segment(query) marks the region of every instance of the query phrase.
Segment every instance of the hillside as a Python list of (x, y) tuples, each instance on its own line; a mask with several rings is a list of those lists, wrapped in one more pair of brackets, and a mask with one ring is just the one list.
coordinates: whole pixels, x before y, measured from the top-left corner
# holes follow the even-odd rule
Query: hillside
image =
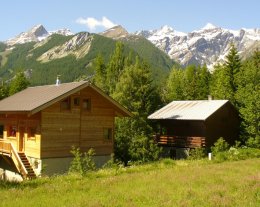
[[(36, 40), (38, 36), (30, 31), (30, 35), (23, 33), (23, 35), (29, 38), (27, 42), (22, 44), (9, 45), (2, 43), (0, 45), (0, 76), (5, 79), (10, 79), (19, 71), (26, 71), (26, 73), (30, 78), (32, 85), (38, 85), (54, 83), (57, 75), (61, 75), (61, 80), (64, 82), (68, 82), (73, 81), (84, 75), (85, 76), (92, 75), (94, 71), (92, 62), (100, 52), (104, 58), (105, 62), (107, 62), (115, 48), (116, 41), (123, 41), (125, 44), (125, 52), (126, 56), (132, 50), (133, 59), (137, 54), (150, 65), (154, 77), (156, 81), (167, 74), (174, 63), (169, 57), (144, 38), (131, 38), (116, 40), (110, 37), (106, 37), (103, 35), (93, 34), (86, 32), (81, 32), (74, 35), (70, 35), (52, 34), (44, 38)], [(33, 33), (33, 38), (29, 37)], [(10, 42), (18, 41), (17, 39)], [(45, 30), (43, 35), (46, 35)], [(41, 26), (41, 32), (43, 29)]]
[(84, 177), (78, 175), (60, 176), (49, 178), (41, 178), (19, 184), (11, 184), (0, 182), (1, 201), (0, 206), (86, 206), (173, 206), (249, 206), (254, 207), (259, 206), (259, 173), (260, 159), (248, 159), (248, 160), (219, 163), (212, 163), (200, 161), (181, 161), (165, 160), (147, 165), (133, 166), (128, 168), (104, 169), (91, 173)]

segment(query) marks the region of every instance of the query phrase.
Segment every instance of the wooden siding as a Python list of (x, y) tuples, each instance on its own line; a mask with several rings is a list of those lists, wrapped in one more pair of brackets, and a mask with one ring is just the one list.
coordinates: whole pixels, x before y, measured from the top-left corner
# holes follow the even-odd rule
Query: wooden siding
[[(19, 151), (23, 151), (29, 156), (40, 158), (40, 115), (39, 113), (29, 117), (26, 115), (10, 114), (6, 115), (2, 114), (0, 116), (0, 124), (5, 126), (4, 127), (3, 137), (6, 141), (7, 140), (13, 144), (15, 150)], [(29, 132), (29, 131), (30, 126), (31, 127), (35, 128), (37, 133), (35, 135), (31, 136)], [(15, 136), (14, 136), (10, 134), (10, 127), (12, 127), (13, 125), (16, 129), (16, 131)]]
[(206, 120), (205, 125), (206, 123), (206, 144), (207, 146), (211, 146), (216, 142), (218, 138), (222, 137), (230, 144), (234, 144), (234, 141), (238, 138), (239, 128), (239, 121), (238, 114), (234, 108), (229, 102), (217, 111), (210, 117)]
[[(67, 111), (60, 108), (60, 102), (53, 105), (45, 109), (41, 112), (42, 116), (41, 123), (42, 136), (41, 141), (41, 158), (68, 157), (72, 156), (70, 153), (72, 146), (80, 147), (82, 151), (86, 151), (90, 148), (94, 148), (96, 155), (110, 155), (113, 151), (113, 141), (104, 140), (104, 128), (110, 128), (114, 129), (114, 124), (115, 108), (110, 102), (91, 88), (86, 88), (81, 91), (76, 93), (69, 97), (71, 100), (71, 109)], [(82, 105), (82, 99), (91, 99), (91, 110), (83, 110)], [(80, 106), (73, 106), (73, 97), (79, 97), (81, 101)]]

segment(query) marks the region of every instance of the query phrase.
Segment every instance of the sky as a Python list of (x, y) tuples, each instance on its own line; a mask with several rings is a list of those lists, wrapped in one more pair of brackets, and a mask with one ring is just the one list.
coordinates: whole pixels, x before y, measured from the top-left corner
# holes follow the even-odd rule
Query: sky
[(42, 24), (49, 31), (63, 28), (67, 28), (76, 33), (81, 31), (96, 32), (101, 32), (115, 25), (121, 25), (129, 32), (134, 32), (140, 30), (158, 29), (163, 26), (167, 25), (178, 31), (187, 33), (204, 27), (208, 22), (220, 27), (237, 30), (243, 28), (260, 28), (260, 0), (163, 0), (40, 0), (3, 0), (0, 5), (0, 42), (13, 37), (24, 31), (26, 31), (38, 24)]

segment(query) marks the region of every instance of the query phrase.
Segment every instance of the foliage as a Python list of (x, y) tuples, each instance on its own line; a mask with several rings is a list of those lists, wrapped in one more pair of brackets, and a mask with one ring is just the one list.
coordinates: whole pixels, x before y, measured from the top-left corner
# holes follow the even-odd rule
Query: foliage
[(9, 89), (6, 83), (5, 85), (3, 81), (0, 87), (0, 100), (1, 100), (7, 97), (9, 93)]
[(152, 83), (151, 74), (149, 70), (149, 66), (145, 63), (139, 61), (141, 60), (137, 57), (134, 65), (131, 65), (125, 68), (120, 77), (112, 97), (114, 98), (134, 114), (134, 117), (130, 119), (129, 118), (117, 120), (116, 125), (115, 148), (115, 156), (127, 165), (129, 161), (136, 162), (145, 162), (158, 159), (159, 157), (159, 149), (152, 140), (150, 135), (152, 131), (150, 126), (147, 120), (147, 116), (154, 110), (153, 106), (159, 98)]
[(78, 173), (82, 175), (84, 175), (90, 171), (94, 171), (96, 168), (95, 163), (93, 159), (93, 157), (95, 154), (94, 149), (90, 148), (87, 152), (82, 153), (79, 148), (77, 148), (74, 146), (73, 145), (71, 152), (74, 157), (71, 163), (69, 170), (70, 173)]
[(242, 136), (243, 140), (248, 140), (247, 144), (253, 147), (260, 147), (260, 88), (260, 51), (257, 50), (252, 57), (245, 62), (243, 66), (241, 71), (238, 73), (237, 90), (236, 98), (239, 105), (239, 111), (241, 115), (242, 119), (242, 128), (241, 126)]
[(204, 158), (205, 158), (206, 154), (206, 152), (205, 148), (193, 148), (195, 149), (191, 149), (189, 152), (189, 154), (188, 159), (193, 160), (198, 160)]
[(231, 148), (225, 151), (221, 151), (215, 154), (213, 154), (213, 160), (216, 162), (233, 161), (243, 160), (253, 158), (260, 158), (260, 150), (255, 148), (249, 148), (245, 147), (239, 148), (231, 147)]
[(11, 81), (9, 91), (9, 95), (12, 95), (27, 88), (30, 84), (29, 80), (26, 78), (23, 72), (18, 72), (20, 73), (16, 74), (15, 78)]
[(235, 97), (238, 87), (238, 74), (240, 73), (242, 64), (236, 48), (232, 43), (230, 49), (230, 50), (226, 58), (227, 59), (224, 65), (222, 66), (217, 66), (215, 72), (214, 70), (211, 86), (211, 92), (214, 97), (218, 99), (227, 99), (231, 101), (236, 107), (238, 106)]
[(205, 100), (209, 94), (209, 90), (210, 74), (208, 71), (206, 66), (201, 67), (193, 65), (190, 65), (183, 69), (177, 68), (173, 68), (170, 73), (169, 77), (167, 80), (166, 86), (163, 93), (163, 98), (165, 102), (169, 102), (173, 100)]
[(218, 139), (214, 144), (215, 145), (211, 147), (211, 150), (213, 154), (213, 156), (218, 153), (221, 152), (227, 151), (229, 149), (229, 145), (222, 137)]

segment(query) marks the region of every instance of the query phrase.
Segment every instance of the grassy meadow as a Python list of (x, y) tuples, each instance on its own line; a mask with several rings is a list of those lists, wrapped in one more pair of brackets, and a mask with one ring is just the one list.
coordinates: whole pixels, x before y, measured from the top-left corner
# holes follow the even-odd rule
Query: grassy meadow
[(77, 175), (66, 175), (47, 178), (41, 178), (34, 180), (21, 183), (0, 183), (0, 191), (1, 199), (0, 206), (71, 206), (158, 206), (248, 206), (259, 206), (260, 202), (260, 159), (251, 159), (239, 161), (216, 163), (208, 161), (175, 161), (168, 159), (146, 165), (134, 166), (128, 168), (104, 169), (91, 173), (84, 177)]

